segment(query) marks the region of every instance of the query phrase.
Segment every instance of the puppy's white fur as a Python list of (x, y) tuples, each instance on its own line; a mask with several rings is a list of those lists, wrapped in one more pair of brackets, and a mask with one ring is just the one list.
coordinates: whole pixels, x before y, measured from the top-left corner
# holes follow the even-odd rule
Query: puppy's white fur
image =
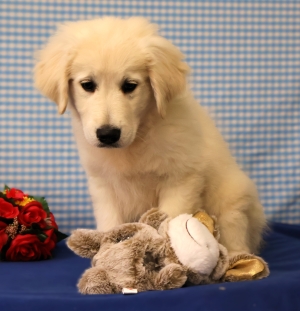
[[(184, 213), (192, 213), (201, 208), (218, 217), (221, 234), (221, 241), (228, 249), (231, 255), (241, 252), (257, 252), (265, 222), (263, 211), (254, 183), (240, 170), (212, 121), (186, 88), (186, 78), (189, 68), (182, 60), (184, 56), (171, 43), (157, 34), (156, 27), (142, 18), (132, 18), (124, 20), (113, 17), (93, 20), (64, 24), (39, 54), (35, 72), (36, 85), (42, 93), (57, 103), (59, 112), (63, 113), (68, 105), (71, 111), (74, 131), (82, 163), (86, 171), (98, 228), (102, 230), (107, 230), (118, 224), (137, 220), (140, 215), (153, 206), (157, 206), (162, 210), (172, 216)], [(97, 129), (105, 124), (122, 129), (118, 148), (100, 148), (96, 133)], [(138, 83), (136, 89), (131, 93), (124, 94), (120, 88), (125, 79)], [(86, 92), (80, 84), (86, 79), (94, 81), (98, 88), (93, 92)]]

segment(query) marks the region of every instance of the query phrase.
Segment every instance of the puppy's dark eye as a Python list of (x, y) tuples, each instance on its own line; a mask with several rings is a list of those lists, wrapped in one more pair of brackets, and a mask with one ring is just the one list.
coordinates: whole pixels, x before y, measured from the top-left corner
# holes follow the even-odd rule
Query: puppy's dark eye
[(136, 82), (132, 82), (125, 80), (122, 85), (121, 88), (123, 93), (126, 94), (133, 92), (137, 86), (137, 83)]
[(94, 92), (96, 88), (96, 84), (92, 81), (84, 81), (80, 83), (82, 84), (81, 85), (83, 89), (87, 92), (91, 92), (92, 93)]

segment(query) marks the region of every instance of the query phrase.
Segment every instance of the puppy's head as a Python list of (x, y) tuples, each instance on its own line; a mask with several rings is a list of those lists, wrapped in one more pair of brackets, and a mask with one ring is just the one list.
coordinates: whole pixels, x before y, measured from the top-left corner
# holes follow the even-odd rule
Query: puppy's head
[(182, 61), (183, 57), (179, 50), (168, 41), (157, 34), (155, 25), (148, 23), (144, 18), (130, 18), (126, 20), (108, 17), (100, 19), (65, 24), (61, 26), (56, 34), (49, 41), (45, 48), (39, 52), (38, 59), (35, 69), (35, 80), (37, 88), (46, 96), (56, 103), (60, 114), (64, 113), (68, 104), (76, 110), (81, 120), (85, 137), (90, 144), (99, 147), (126, 147), (134, 141), (139, 128), (149, 113), (155, 108), (161, 116), (165, 117), (169, 103), (185, 89), (188, 66)]

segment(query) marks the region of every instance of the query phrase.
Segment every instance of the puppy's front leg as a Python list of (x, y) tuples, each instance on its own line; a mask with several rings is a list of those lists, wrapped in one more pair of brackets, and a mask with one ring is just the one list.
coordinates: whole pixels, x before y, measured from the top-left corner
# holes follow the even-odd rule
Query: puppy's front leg
[(118, 206), (113, 189), (103, 180), (98, 178), (89, 178), (88, 182), (89, 184), (89, 189), (92, 200), (95, 218), (96, 220), (97, 229), (101, 231), (107, 231), (118, 225), (125, 223), (118, 208)]
[(173, 181), (168, 179), (161, 187), (159, 194), (159, 209), (167, 214), (172, 217), (178, 216), (180, 214), (184, 213), (188, 213), (193, 214), (198, 210), (202, 208), (202, 202), (201, 195), (203, 187), (203, 178), (195, 174), (191, 174), (182, 178), (179, 178)]

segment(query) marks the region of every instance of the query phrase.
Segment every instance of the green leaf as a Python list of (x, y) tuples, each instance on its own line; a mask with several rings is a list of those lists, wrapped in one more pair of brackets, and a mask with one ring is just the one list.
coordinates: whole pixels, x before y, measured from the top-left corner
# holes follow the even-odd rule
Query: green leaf
[(69, 236), (55, 229), (55, 233), (57, 237), (57, 243), (64, 239), (68, 237)]
[(0, 217), (0, 221), (1, 221), (7, 224), (8, 225), (13, 223), (13, 218), (8, 218)]
[(5, 183), (4, 188), (4, 190), (10, 190), (10, 189)]
[(45, 198), (43, 197), (33, 196), (32, 198), (40, 203), (41, 203), (41, 204), (43, 208), (45, 212), (46, 210), (47, 216), (48, 218), (50, 214), (50, 210), (47, 202)]
[(6, 253), (9, 248), (11, 244), (11, 240), (12, 241), (10, 237), (7, 242), (2, 248), (0, 252), (0, 261), (6, 261)]
[(38, 239), (42, 242), (43, 242), (49, 237), (44, 233), (40, 233), (38, 234), (37, 235)]
[(12, 205), (16, 207), (16, 205), (14, 201), (15, 200), (11, 198), (7, 198), (5, 194), (2, 192), (0, 192), (0, 198), (2, 198), (7, 202), (11, 203)]
[(34, 223), (31, 225), (32, 226), (28, 228), (21, 233), (23, 235), (29, 234), (36, 235), (43, 234), (43, 230), (40, 228), (38, 224)]

